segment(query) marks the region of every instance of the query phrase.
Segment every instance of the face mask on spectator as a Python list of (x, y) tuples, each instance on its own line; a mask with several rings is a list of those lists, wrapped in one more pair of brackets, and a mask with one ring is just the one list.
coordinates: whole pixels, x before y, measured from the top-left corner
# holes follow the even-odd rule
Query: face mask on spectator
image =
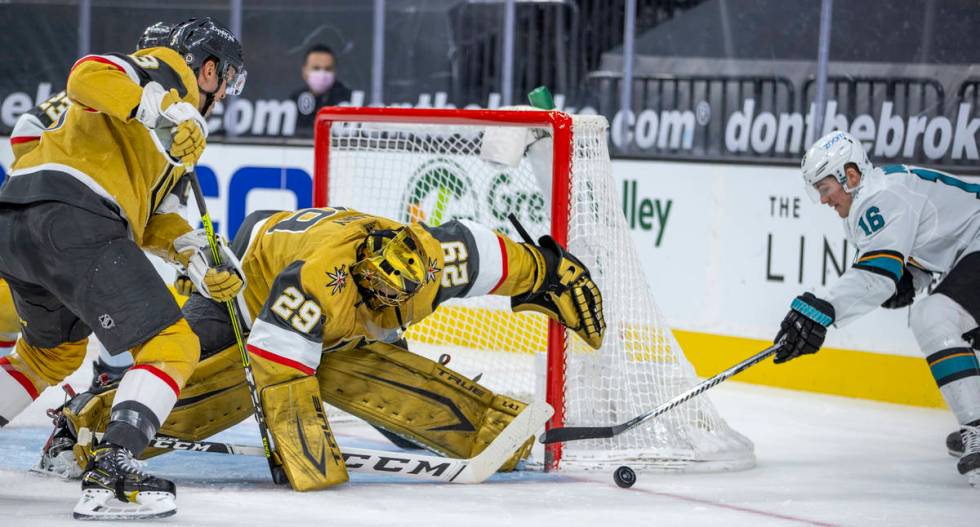
[(315, 70), (309, 72), (307, 75), (307, 83), (312, 92), (316, 94), (322, 93), (329, 89), (333, 85), (335, 78), (334, 72), (325, 70)]

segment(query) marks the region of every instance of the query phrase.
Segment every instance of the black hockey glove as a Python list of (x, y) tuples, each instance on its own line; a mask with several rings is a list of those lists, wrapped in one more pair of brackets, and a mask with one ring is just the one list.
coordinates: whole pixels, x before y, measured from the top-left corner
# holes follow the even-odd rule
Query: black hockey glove
[(911, 304), (914, 300), (916, 293), (913, 281), (912, 270), (907, 264), (899, 281), (896, 286), (896, 293), (886, 300), (880, 307), (891, 309), (896, 309), (905, 307)]
[(965, 340), (971, 345), (974, 350), (980, 351), (980, 327), (977, 327), (963, 334), (962, 337)]
[(809, 292), (795, 298), (791, 305), (791, 309), (782, 322), (774, 342), (783, 345), (776, 354), (774, 362), (780, 364), (804, 354), (816, 353), (823, 344), (826, 334), (826, 328), (835, 321), (835, 310), (829, 302), (819, 299)]

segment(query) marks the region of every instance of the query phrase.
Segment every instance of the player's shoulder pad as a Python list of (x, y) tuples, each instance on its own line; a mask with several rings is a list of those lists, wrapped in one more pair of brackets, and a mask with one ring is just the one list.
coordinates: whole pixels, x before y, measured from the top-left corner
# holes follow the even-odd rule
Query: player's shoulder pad
[[(441, 286), (434, 301), (436, 305), (451, 298), (464, 297), (469, 293), (480, 274), (481, 268), (479, 245), (472, 230), (463, 221), (453, 220), (434, 227), (419, 223), (419, 230), (423, 229), (430, 235), (427, 239), (433, 240), (433, 245), (426, 244), (427, 255), (433, 259), (428, 266), (434, 270), (431, 278), (440, 282)], [(446, 278), (447, 273), (452, 276)]]
[(867, 235), (874, 234), (889, 223), (890, 219), (906, 213), (910, 205), (907, 199), (902, 195), (901, 188), (876, 182), (875, 183), (861, 188), (859, 197), (854, 200), (849, 218), (850, 222), (859, 227), (863, 226), (868, 227), (860, 229)]
[(196, 107), (199, 101), (199, 93), (196, 76), (180, 55), (174, 50), (163, 47), (155, 47), (136, 51), (132, 55), (118, 54), (111, 55), (125, 61), (133, 67), (139, 77), (141, 86), (145, 86), (149, 82), (157, 82), (167, 90), (176, 89), (182, 99)]
[(353, 327), (356, 320), (355, 314), (357, 305), (361, 302), (361, 297), (351, 273), (350, 267), (356, 259), (356, 247), (352, 241), (339, 244), (335, 247), (328, 244), (319, 248), (314, 254), (307, 258), (301, 270), (300, 277), (303, 288), (310, 297), (316, 299), (326, 320), (331, 324), (331, 333), (342, 332)]

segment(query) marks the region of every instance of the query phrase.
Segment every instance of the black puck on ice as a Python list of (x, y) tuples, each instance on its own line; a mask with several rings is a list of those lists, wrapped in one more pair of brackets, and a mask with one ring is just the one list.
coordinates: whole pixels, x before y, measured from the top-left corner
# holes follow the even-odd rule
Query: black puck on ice
[(630, 488), (636, 483), (636, 475), (634, 471), (627, 466), (619, 466), (614, 473), (614, 480), (617, 485), (622, 488)]

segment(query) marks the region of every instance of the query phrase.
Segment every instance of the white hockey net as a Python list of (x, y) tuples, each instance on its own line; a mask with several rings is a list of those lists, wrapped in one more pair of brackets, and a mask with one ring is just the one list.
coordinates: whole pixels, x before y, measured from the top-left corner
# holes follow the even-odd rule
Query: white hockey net
[[(525, 400), (545, 396), (556, 407), (557, 423), (592, 426), (617, 424), (649, 410), (693, 385), (697, 378), (655, 304), (646, 282), (614, 187), (606, 139), (607, 120), (597, 116), (573, 116), (571, 132), (547, 121), (514, 127), (515, 114), (553, 115), (549, 112), (392, 110), (388, 121), (385, 110), (336, 109), (336, 113), (321, 113), (317, 133), (316, 202), (348, 207), (402, 221), (424, 221), (432, 225), (459, 218), (469, 218), (519, 239), (507, 216), (514, 213), (534, 238), (553, 232), (560, 241), (567, 234), (567, 249), (585, 263), (603, 293), (607, 331), (602, 348), (595, 352), (570, 331), (549, 347), (547, 319), (539, 314), (512, 314), (507, 297), (489, 297), (450, 301), (405, 334), (411, 350), (435, 359), (446, 353), (452, 360), (448, 366), (496, 391)], [(754, 464), (753, 443), (730, 428), (703, 395), (635, 429), (608, 440), (568, 442), (559, 450), (549, 450), (552, 464), (560, 459), (560, 467), (601, 467), (628, 462), (635, 466), (673, 470), (731, 470)], [(568, 218), (564, 229), (552, 225), (552, 202), (561, 210), (567, 201)], [(481, 153), (498, 160), (514, 152), (513, 167), (481, 159)], [(553, 149), (571, 154), (552, 159)], [(533, 144), (524, 152), (524, 139)]]

